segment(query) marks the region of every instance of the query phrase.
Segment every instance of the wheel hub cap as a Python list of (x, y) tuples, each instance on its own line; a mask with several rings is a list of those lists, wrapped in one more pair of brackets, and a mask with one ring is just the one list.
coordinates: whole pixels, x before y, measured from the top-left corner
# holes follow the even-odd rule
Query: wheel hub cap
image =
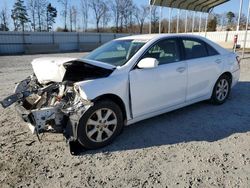
[(97, 110), (91, 115), (87, 121), (86, 126), (86, 132), (87, 136), (91, 141), (96, 142), (102, 142), (110, 138), (113, 134), (116, 129), (117, 125), (117, 118), (114, 112), (110, 109), (106, 108), (102, 108)]

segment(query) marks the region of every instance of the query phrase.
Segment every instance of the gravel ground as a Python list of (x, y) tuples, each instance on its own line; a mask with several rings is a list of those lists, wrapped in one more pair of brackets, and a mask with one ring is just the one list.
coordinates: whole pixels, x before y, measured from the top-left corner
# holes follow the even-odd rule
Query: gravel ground
[[(43, 134), (41, 144), (35, 136), (31, 134), (25, 124), (18, 119), (13, 107), (5, 109), (0, 108), (0, 187), (131, 187), (250, 187), (250, 60), (245, 60), (242, 64), (240, 83), (232, 90), (230, 98), (224, 105), (216, 106), (203, 102), (187, 107), (140, 122), (125, 128), (122, 134), (111, 145), (99, 150), (83, 152), (78, 156), (71, 156), (68, 148), (62, 135), (50, 134)], [(44, 56), (62, 56), (79, 57), (83, 55), (79, 53), (70, 53), (66, 54), (34, 55), (12, 56), (0, 56), (0, 93), (1, 99), (11, 93), (14, 87), (14, 83), (26, 77), (32, 72), (30, 62), (34, 58)]]

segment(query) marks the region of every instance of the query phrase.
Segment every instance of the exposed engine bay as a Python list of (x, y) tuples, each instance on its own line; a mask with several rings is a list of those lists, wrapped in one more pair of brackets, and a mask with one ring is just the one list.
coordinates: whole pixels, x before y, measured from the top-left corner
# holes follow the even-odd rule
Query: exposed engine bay
[(33, 75), (22, 81), (16, 86), (14, 94), (8, 97), (1, 102), (3, 107), (7, 107), (16, 102), (16, 108), (18, 112), (22, 117), (25, 122), (29, 123), (31, 128), (32, 132), (40, 133), (46, 131), (51, 131), (62, 132), (65, 127), (65, 122), (67, 122), (67, 118), (74, 113), (80, 111), (84, 111), (93, 104), (89, 101), (85, 100), (81, 98), (78, 92), (72, 83), (65, 81), (61, 83), (51, 83), (46, 85), (42, 85), (38, 83), (35, 75)]
[[(93, 104), (93, 102), (83, 98), (80, 94), (81, 89), (76, 83), (81, 81), (105, 77), (111, 74), (114, 71), (111, 69), (107, 69), (75, 60), (66, 62), (55, 63), (55, 60), (51, 60), (50, 62), (46, 61), (48, 67), (44, 66), (39, 67), (39, 63), (41, 66), (41, 60), (37, 63), (32, 62), (34, 74), (17, 84), (13, 94), (1, 101), (2, 106), (5, 108), (13, 104), (14, 104), (18, 113), (28, 125), (32, 132), (38, 135), (43, 132), (59, 132), (64, 134), (68, 140), (72, 140), (76, 139), (75, 133), (79, 120), (82, 116)], [(45, 67), (43, 71), (40, 67)], [(39, 75), (39, 80), (37, 76), (37, 75)]]

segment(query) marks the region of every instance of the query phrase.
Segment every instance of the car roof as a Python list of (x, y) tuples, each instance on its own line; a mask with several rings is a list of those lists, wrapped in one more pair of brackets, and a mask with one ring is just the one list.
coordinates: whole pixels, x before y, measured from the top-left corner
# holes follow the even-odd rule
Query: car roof
[(136, 40), (141, 41), (148, 42), (153, 40), (154, 41), (164, 38), (171, 37), (186, 37), (190, 38), (199, 39), (211, 45), (221, 54), (225, 54), (229, 52), (229, 51), (220, 46), (214, 42), (202, 36), (193, 34), (179, 33), (181, 34), (150, 34), (132, 35), (120, 38), (114, 39), (117, 40)]
[(144, 40), (148, 41), (154, 39), (158, 39), (168, 37), (184, 37), (201, 38), (205, 38), (198, 35), (188, 34), (142, 34), (140, 35), (132, 35), (116, 39), (117, 40)]

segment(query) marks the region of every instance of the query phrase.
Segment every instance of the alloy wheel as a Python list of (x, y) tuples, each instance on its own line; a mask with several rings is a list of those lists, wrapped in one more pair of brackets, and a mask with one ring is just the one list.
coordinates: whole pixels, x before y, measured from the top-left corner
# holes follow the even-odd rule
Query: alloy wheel
[(229, 90), (229, 84), (227, 80), (225, 79), (221, 79), (218, 83), (216, 89), (216, 96), (217, 100), (222, 101), (227, 97)]
[(116, 115), (113, 110), (106, 108), (101, 108), (92, 113), (92, 114), (87, 121), (86, 126), (86, 134), (89, 139), (94, 142), (103, 142), (110, 138), (114, 133), (116, 129), (117, 125), (117, 119)]

